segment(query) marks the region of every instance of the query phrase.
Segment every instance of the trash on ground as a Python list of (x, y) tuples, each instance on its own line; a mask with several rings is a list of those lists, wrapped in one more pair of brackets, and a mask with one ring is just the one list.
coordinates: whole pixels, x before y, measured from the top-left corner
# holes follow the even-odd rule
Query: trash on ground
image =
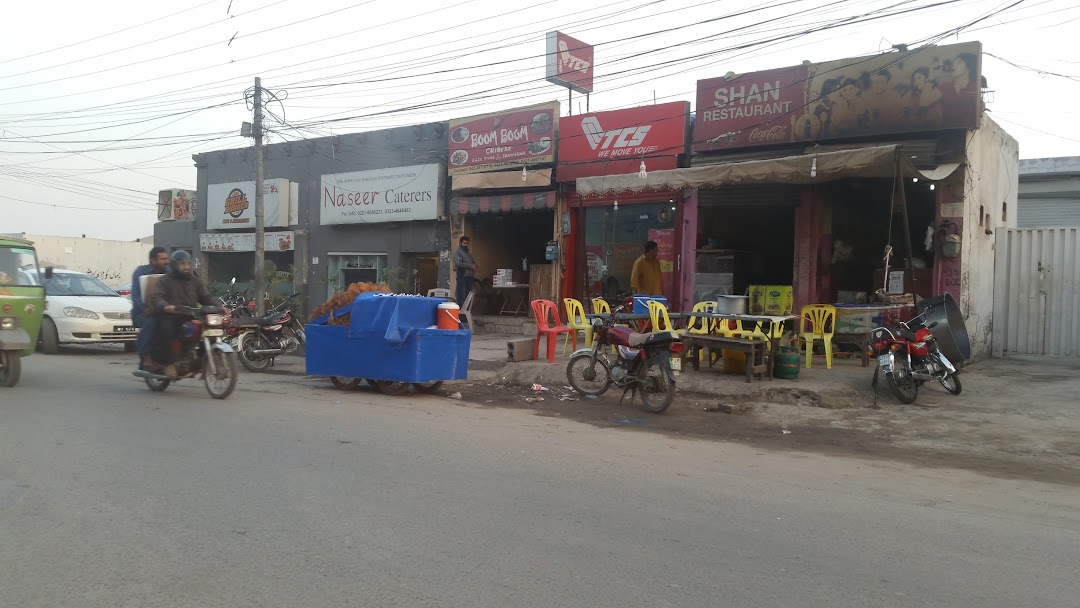
[(457, 400), (461, 400), (463, 397), (461, 392), (456, 392), (454, 393), (449, 395), (449, 398)]
[(549, 389), (535, 382), (532, 386), (532, 390), (536, 392), (541, 392), (548, 391)]
[(786, 429), (782, 429), (782, 432), (784, 435), (791, 434), (791, 431)]

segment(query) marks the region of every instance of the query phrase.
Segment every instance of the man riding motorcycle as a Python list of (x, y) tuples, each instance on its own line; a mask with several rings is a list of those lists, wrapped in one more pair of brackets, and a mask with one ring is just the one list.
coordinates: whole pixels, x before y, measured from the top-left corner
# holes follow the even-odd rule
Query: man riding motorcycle
[(181, 312), (181, 307), (194, 308), (200, 305), (211, 306), (216, 302), (202, 281), (194, 276), (192, 256), (185, 251), (177, 251), (170, 256), (168, 273), (158, 281), (152, 300), (152, 310), (157, 319), (152, 349), (152, 358), (155, 367), (163, 367), (166, 376), (175, 379), (177, 375), (175, 365), (177, 357), (173, 350), (173, 344), (187, 318), (186, 314)]

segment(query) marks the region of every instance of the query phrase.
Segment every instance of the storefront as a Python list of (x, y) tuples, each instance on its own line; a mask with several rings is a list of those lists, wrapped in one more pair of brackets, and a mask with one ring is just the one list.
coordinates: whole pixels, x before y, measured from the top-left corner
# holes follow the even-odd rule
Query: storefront
[(563, 286), (563, 294), (587, 301), (598, 296), (617, 303), (630, 295), (632, 268), (647, 241), (657, 241), (665, 294), (674, 309), (679, 309), (684, 287), (679, 279), (678, 268), (684, 258), (684, 246), (697, 218), (687, 210), (687, 202), (681, 193), (666, 188), (630, 193), (591, 192), (585, 197), (575, 189), (577, 179), (592, 176), (603, 182), (605, 176), (614, 176), (633, 171), (636, 175), (675, 168), (686, 161), (689, 102), (675, 102), (630, 109), (586, 114), (562, 119), (557, 180), (563, 183), (562, 196), (566, 201), (568, 233), (562, 248), (567, 252)]
[(450, 173), (454, 194), (449, 206), (452, 219), (452, 239), (455, 246), (461, 236), (470, 236), (472, 254), (477, 264), (473, 313), (477, 315), (499, 314), (521, 316), (529, 314), (528, 301), (538, 299), (556, 299), (559, 277), (556, 254), (553, 250), (560, 230), (556, 192), (553, 186), (551, 165), (554, 159), (559, 122), (559, 103), (550, 103), (450, 121)]

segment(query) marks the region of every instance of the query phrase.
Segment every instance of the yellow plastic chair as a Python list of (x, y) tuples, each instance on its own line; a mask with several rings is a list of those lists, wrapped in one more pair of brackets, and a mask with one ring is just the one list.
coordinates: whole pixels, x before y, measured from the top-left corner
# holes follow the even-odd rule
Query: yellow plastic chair
[(673, 327), (670, 320), (666, 306), (659, 302), (651, 300), (647, 302), (650, 317), (651, 329), (652, 332), (667, 331), (672, 331)]
[[(689, 319), (687, 328), (682, 332), (685, 334), (711, 334), (710, 327), (712, 319), (704, 318), (700, 318), (693, 314)], [(692, 313), (708, 313), (716, 311), (716, 302), (698, 302), (693, 308)]]
[(601, 298), (593, 298), (591, 301), (592, 304), (593, 314), (600, 315), (610, 316), (612, 312), (610, 305), (607, 301)]
[(810, 369), (813, 355), (813, 342), (819, 339), (824, 342), (827, 369), (831, 369), (833, 357), (832, 348), (832, 339), (834, 334), (836, 315), (836, 308), (830, 305), (814, 304), (802, 307), (800, 318), (800, 338), (806, 342), (806, 367)]
[[(592, 326), (589, 320), (586, 316), (583, 305), (578, 300), (571, 298), (563, 298), (564, 309), (566, 313), (567, 325), (573, 332), (584, 331), (586, 348), (591, 347), (593, 334)], [(569, 344), (571, 335), (568, 333), (564, 339), (564, 355)]]

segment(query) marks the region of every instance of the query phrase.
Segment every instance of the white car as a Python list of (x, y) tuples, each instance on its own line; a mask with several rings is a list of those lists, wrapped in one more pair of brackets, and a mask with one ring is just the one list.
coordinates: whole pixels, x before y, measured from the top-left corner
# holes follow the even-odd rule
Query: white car
[(134, 352), (137, 331), (131, 320), (131, 301), (123, 297), (91, 275), (79, 272), (57, 269), (50, 280), (45, 281), (46, 293), (46, 309), (41, 328), (40, 341), (41, 350), (48, 354), (56, 354), (62, 344), (93, 344), (122, 343), (129, 352)]

